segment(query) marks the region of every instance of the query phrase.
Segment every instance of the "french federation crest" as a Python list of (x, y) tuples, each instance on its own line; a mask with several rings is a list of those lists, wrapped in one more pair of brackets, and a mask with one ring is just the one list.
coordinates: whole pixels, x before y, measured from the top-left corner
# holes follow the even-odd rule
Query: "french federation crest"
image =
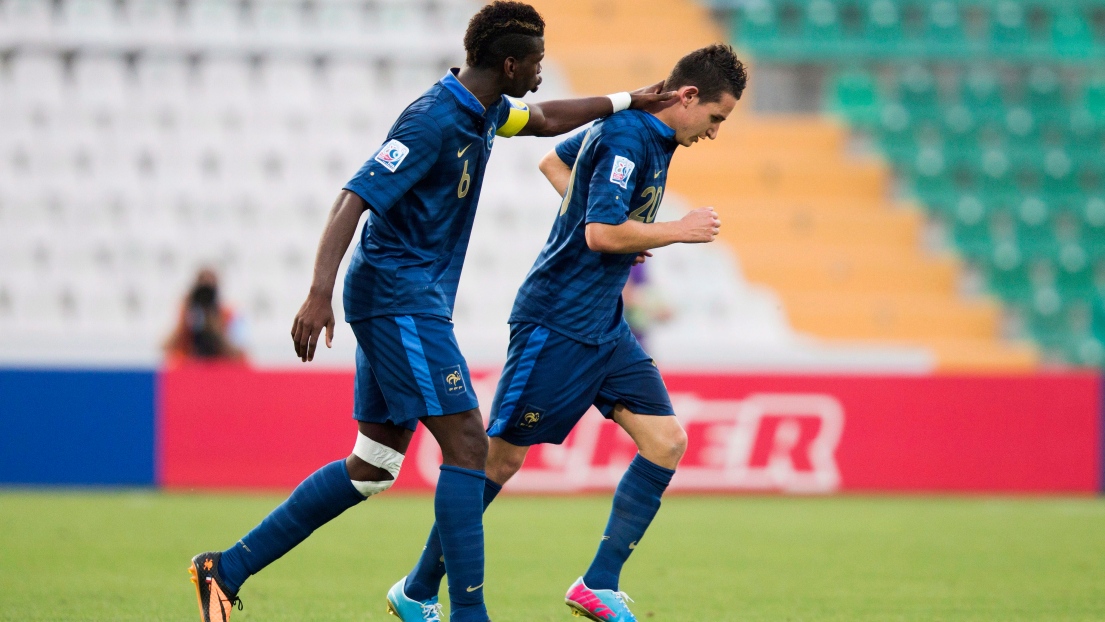
[(395, 172), (401, 163), (409, 153), (409, 149), (404, 144), (397, 140), (393, 139), (385, 144), (379, 151), (373, 160), (379, 163), (390, 171)]
[(627, 188), (628, 181), (635, 167), (634, 162), (622, 156), (615, 156), (610, 177), (610, 181), (623, 189)]
[(458, 395), (466, 393), (466, 387), (463, 373), (460, 365), (456, 365), (449, 367), (441, 368), (440, 373), (446, 394), (451, 395)]
[(543, 417), (545, 412), (544, 409), (527, 404), (517, 422), (517, 427), (522, 429), (531, 430), (537, 426)]

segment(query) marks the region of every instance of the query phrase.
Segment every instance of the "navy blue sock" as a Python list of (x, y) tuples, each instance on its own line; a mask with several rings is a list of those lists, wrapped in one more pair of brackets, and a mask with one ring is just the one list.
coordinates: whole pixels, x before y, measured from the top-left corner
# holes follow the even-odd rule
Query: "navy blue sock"
[(645, 533), (661, 505), (661, 497), (675, 472), (652, 463), (638, 454), (632, 461), (617, 488), (613, 500), (611, 515), (595, 558), (583, 578), (586, 585), (592, 589), (618, 590), (620, 573), (624, 564)]
[(450, 621), (455, 622), (487, 622), (489, 618), (483, 600), (484, 566), (484, 538), (482, 518), (483, 508), (482, 501), (486, 478), (483, 471), (471, 470), (449, 465), (442, 465), (435, 496), (435, 514), (448, 577), (448, 589), (450, 600)]
[(285, 554), (305, 539), (316, 529), (365, 499), (352, 484), (343, 459), (329, 464), (318, 470), (298, 485), (287, 500), (275, 509), (256, 527), (229, 549), (223, 552), (219, 562), (219, 574), (228, 590), (236, 594), (245, 580)]
[[(441, 580), (446, 576), (446, 569), (438, 530), (436, 522), (431, 530), (425, 546), (417, 563), (407, 578), (404, 588), (405, 595), (415, 600), (425, 601), (439, 594)], [(502, 489), (500, 485), (487, 478), (483, 494), (483, 507), (485, 511)]]

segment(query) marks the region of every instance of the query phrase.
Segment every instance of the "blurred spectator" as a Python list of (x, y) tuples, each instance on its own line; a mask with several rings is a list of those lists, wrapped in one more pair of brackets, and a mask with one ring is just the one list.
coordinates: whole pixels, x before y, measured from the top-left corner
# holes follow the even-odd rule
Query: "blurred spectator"
[(646, 264), (642, 263), (633, 266), (628, 280), (623, 290), (624, 314), (627, 322), (640, 343), (647, 349), (647, 337), (652, 327), (659, 323), (664, 323), (672, 319), (673, 315), (671, 308), (665, 303), (654, 287), (650, 286)]
[(164, 347), (170, 359), (222, 359), (243, 361), (245, 357), (239, 340), (240, 323), (230, 308), (219, 304), (218, 278), (213, 269), (203, 268), (199, 272), (194, 283), (183, 302), (178, 323)]

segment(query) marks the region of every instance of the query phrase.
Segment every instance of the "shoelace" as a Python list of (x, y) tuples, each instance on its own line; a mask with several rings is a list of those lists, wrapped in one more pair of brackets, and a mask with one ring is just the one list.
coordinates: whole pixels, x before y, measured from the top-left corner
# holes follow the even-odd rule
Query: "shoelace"
[(440, 617), (443, 612), (443, 605), (439, 603), (438, 604), (428, 605), (422, 605), (422, 614), (425, 622), (440, 622)]
[(232, 607), (236, 607), (240, 611), (244, 609), (244, 604), (241, 598), (237, 597), (228, 597), (227, 599), (229, 603)]
[(615, 591), (614, 594), (615, 598), (620, 602), (624, 609), (631, 619), (635, 620), (636, 619), (633, 615), (629, 610), (628, 605), (626, 601), (634, 602), (632, 598), (629, 597), (627, 593), (619, 591)]

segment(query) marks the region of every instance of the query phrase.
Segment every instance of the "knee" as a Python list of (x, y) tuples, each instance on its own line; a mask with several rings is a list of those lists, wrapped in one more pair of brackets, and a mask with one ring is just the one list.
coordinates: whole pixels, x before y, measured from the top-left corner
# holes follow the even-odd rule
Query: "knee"
[(486, 466), (486, 474), (488, 478), (497, 484), (503, 485), (521, 469), (524, 463), (525, 455), (523, 452), (521, 455), (499, 454), (489, 456)]
[(353, 451), (344, 463), (353, 486), (366, 498), (384, 492), (393, 485), (401, 467), (404, 457), (401, 453), (368, 437), (360, 432)]
[(662, 430), (657, 430), (655, 434), (651, 435), (647, 442), (642, 444), (639, 449), (643, 457), (663, 467), (674, 469), (682, 458), (686, 451), (688, 440), (685, 430), (672, 418), (674, 426), (667, 426)]
[(688, 438), (686, 433), (682, 426), (677, 423), (665, 440), (666, 451), (673, 460), (677, 463), (682, 458), (686, 451), (688, 443)]
[(384, 481), (393, 480), (394, 478), (390, 473), (382, 468), (373, 465), (366, 462), (355, 454), (352, 454), (346, 458), (346, 467), (351, 480), (360, 481)]

